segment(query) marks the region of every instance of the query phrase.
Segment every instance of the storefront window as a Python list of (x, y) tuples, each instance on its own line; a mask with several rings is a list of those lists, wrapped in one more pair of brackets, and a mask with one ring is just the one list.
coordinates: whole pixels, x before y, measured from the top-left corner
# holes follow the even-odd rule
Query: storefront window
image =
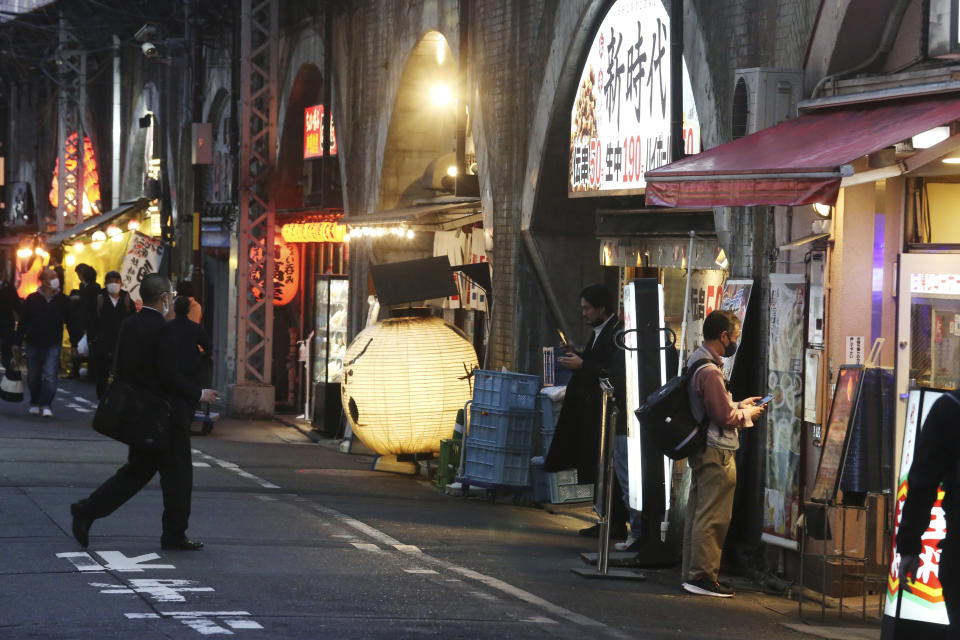
[(911, 220), (909, 240), (911, 244), (960, 245), (960, 225), (955, 224), (960, 212), (960, 177), (943, 177), (934, 181), (930, 179), (919, 179), (913, 182), (911, 190), (912, 197), (910, 206)]
[(953, 389), (960, 386), (960, 275), (912, 273), (911, 279), (910, 336), (910, 388), (927, 387), (946, 389)]

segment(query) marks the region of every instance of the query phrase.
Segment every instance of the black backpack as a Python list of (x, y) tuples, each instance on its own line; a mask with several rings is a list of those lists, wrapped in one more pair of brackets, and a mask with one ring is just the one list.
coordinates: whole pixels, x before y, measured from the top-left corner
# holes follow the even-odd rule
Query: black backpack
[(657, 447), (669, 458), (679, 460), (704, 449), (706, 445), (706, 434), (710, 419), (705, 415), (699, 423), (694, 415), (690, 405), (689, 386), (696, 372), (704, 366), (717, 363), (711, 359), (701, 359), (684, 368), (683, 372), (649, 395), (641, 406), (635, 413), (642, 427), (652, 438)]

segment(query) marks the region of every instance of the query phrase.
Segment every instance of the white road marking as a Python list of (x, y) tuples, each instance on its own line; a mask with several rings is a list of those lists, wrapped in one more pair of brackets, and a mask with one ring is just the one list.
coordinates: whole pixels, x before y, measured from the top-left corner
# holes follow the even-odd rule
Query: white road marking
[(195, 587), (197, 581), (173, 579), (135, 579), (129, 581), (130, 588), (114, 585), (99, 583), (92, 583), (90, 585), (101, 589), (100, 593), (111, 594), (126, 594), (137, 593), (146, 594), (158, 602), (183, 602), (187, 600), (179, 593), (186, 592), (213, 592), (214, 588), (206, 587)]
[(216, 458), (197, 449), (192, 449), (192, 452), (207, 460), (216, 464), (220, 467), (238, 474), (241, 477), (252, 480), (264, 488), (271, 489), (279, 489), (282, 488), (242, 469), (237, 464)]
[(160, 559), (159, 555), (155, 553), (150, 553), (133, 557), (128, 557), (123, 553), (119, 551), (97, 551), (96, 553), (106, 564), (106, 569), (113, 570), (120, 572), (143, 572), (144, 570), (165, 569), (173, 569), (176, 567), (171, 564), (158, 564), (150, 565), (142, 564), (154, 560)]
[(520, 622), (540, 624), (559, 624), (554, 620), (546, 617), (538, 616), (525, 619), (521, 619)]
[[(607, 636), (623, 639), (630, 639), (630, 635), (603, 623), (554, 604), (536, 595), (498, 579), (432, 556), (411, 545), (407, 545), (379, 530), (334, 509), (311, 502), (297, 495), (294, 500), (305, 502), (312, 509), (347, 526), (360, 532), (383, 545), (416, 557), (421, 560), (459, 574), (531, 605), (538, 607), (557, 617), (580, 626), (602, 631)], [(194, 449), (194, 453), (219, 464), (223, 462), (198, 450)], [(282, 488), (268, 482), (270, 488)]]
[(430, 569), (411, 568), (403, 570), (407, 573), (414, 574), (437, 574), (438, 572), (434, 570)]
[(356, 548), (362, 550), (376, 551), (380, 551), (380, 547), (375, 544), (370, 543), (352, 542), (350, 543)]
[(403, 550), (404, 544), (375, 528), (331, 508), (313, 503), (308, 504), (317, 511), (363, 533), (374, 540), (424, 561), (457, 573), (472, 580), (480, 582), (489, 587), (544, 610), (551, 614), (580, 626), (603, 631), (607, 636), (624, 639), (632, 638), (627, 634), (605, 624), (552, 603), (529, 592), (492, 577), (435, 557), (421, 551), (414, 552)]
[(203, 635), (233, 635), (232, 631), (218, 625), (214, 619), (222, 619), (224, 624), (233, 629), (263, 629), (262, 625), (253, 620), (242, 617), (252, 615), (246, 611), (200, 611), (198, 612), (170, 612), (150, 613), (126, 613), (125, 617), (132, 620), (141, 619), (159, 619), (163, 617), (172, 618), (193, 629)]
[(481, 599), (492, 601), (496, 601), (500, 599), (495, 596), (487, 592), (475, 591), (471, 591), (470, 594)]
[(66, 559), (70, 561), (79, 572), (101, 572), (106, 569), (95, 560), (87, 552), (66, 552), (64, 553), (57, 553), (56, 557)]

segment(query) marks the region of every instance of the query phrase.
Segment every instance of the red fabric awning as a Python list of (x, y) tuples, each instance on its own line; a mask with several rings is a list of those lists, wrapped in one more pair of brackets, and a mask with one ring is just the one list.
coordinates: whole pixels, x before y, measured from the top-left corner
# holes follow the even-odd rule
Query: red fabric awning
[(681, 160), (647, 172), (646, 200), (648, 204), (677, 207), (825, 204), (833, 205), (836, 201), (845, 165), (863, 156), (894, 144), (923, 131), (960, 119), (960, 98), (956, 95), (935, 95), (880, 103), (859, 104), (815, 111)]

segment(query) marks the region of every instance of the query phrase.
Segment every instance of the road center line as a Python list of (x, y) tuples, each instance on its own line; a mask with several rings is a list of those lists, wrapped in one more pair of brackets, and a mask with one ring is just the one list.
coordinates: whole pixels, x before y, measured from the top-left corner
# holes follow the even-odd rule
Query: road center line
[[(378, 529), (327, 506), (317, 504), (298, 495), (295, 500), (307, 503), (312, 509), (362, 533), (385, 546), (392, 547), (402, 554), (413, 556), (422, 561), (427, 562), (456, 573), (534, 606), (582, 627), (586, 627), (603, 633), (609, 637), (627, 640), (633, 636), (588, 617), (569, 610), (496, 578), (486, 575), (427, 554), (414, 545), (407, 545)], [(240, 473), (244, 477), (254, 479), (267, 488), (281, 488), (244, 471), (234, 463), (218, 459), (194, 448), (194, 453), (226, 469)]]

